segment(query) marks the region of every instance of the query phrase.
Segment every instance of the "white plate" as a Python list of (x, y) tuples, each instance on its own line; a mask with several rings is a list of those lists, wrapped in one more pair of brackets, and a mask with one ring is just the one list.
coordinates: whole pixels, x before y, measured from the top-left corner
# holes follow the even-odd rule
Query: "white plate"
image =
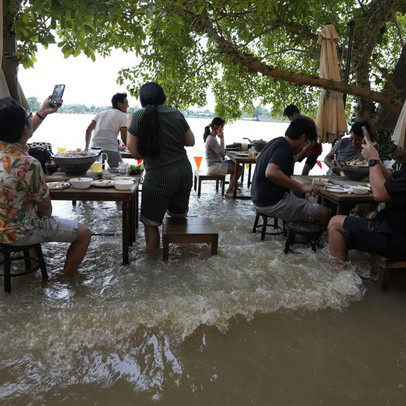
[(349, 193), (349, 189), (347, 189), (339, 187), (326, 187), (325, 190), (333, 193)]
[(102, 188), (109, 188), (114, 187), (113, 182), (110, 180), (96, 180), (92, 182), (92, 186)]
[(46, 184), (49, 190), (50, 189), (64, 189), (69, 187), (70, 185), (70, 183), (68, 182), (64, 182), (60, 181), (62, 182), (47, 182)]

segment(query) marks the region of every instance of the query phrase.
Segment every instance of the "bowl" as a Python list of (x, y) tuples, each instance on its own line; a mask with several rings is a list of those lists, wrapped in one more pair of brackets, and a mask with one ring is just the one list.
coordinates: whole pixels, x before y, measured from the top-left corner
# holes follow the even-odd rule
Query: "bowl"
[(355, 166), (345, 165), (347, 166), (342, 166), (341, 169), (344, 174), (348, 179), (353, 180), (361, 180), (369, 176), (369, 169), (368, 167), (360, 166)]
[(133, 180), (119, 179), (113, 181), (113, 186), (114, 184), (115, 189), (120, 190), (130, 190), (134, 183), (134, 181)]
[(83, 177), (79, 177), (77, 178), (73, 178), (69, 180), (73, 188), (80, 189), (86, 189), (90, 187), (92, 183), (93, 179), (91, 178)]
[(55, 154), (52, 158), (55, 163), (67, 174), (80, 175), (84, 175), (95, 161), (98, 155), (95, 154), (84, 156), (71, 157), (55, 156)]
[(363, 186), (351, 186), (350, 188), (352, 193), (357, 194), (367, 194), (369, 191), (370, 190), (369, 187)]

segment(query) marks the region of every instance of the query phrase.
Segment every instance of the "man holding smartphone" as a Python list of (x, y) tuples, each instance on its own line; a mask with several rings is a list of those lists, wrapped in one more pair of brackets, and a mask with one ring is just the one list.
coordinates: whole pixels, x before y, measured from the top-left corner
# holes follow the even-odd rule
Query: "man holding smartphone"
[(328, 226), (329, 246), (331, 253), (338, 263), (346, 264), (348, 256), (348, 251), (352, 249), (378, 254), (396, 260), (406, 258), (405, 250), (406, 244), (406, 169), (400, 170), (393, 173), (384, 167), (381, 161), (377, 150), (369, 137), (365, 137), (362, 146), (362, 155), (368, 162), (371, 188), (375, 200), (380, 203), (384, 203), (384, 208), (374, 213), (371, 218), (365, 217), (336, 215), (331, 219)]
[(103, 152), (107, 154), (108, 158), (108, 163), (110, 167), (117, 167), (122, 160), (121, 155), (118, 148), (117, 135), (120, 134), (122, 142), (126, 145), (128, 120), (127, 116), (128, 102), (126, 93), (117, 93), (112, 98), (112, 108), (96, 115), (86, 130), (86, 144), (85, 149), (89, 150), (89, 143), (91, 148), (101, 148)]

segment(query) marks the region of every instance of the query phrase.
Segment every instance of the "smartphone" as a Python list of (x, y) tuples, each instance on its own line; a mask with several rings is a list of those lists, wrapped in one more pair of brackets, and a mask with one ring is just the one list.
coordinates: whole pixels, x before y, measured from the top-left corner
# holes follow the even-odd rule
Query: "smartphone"
[(50, 99), (49, 105), (52, 107), (58, 106), (59, 108), (62, 104), (62, 99), (65, 87), (65, 85), (63, 84), (58, 84), (54, 86), (53, 92)]
[(367, 128), (364, 126), (362, 126), (362, 130), (363, 134), (364, 137), (371, 142), (371, 141)]

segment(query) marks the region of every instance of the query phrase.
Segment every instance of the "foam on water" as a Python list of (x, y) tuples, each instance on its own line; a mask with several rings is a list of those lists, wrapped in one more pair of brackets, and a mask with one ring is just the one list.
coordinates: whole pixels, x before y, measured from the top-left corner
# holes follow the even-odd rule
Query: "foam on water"
[(329, 308), (343, 310), (353, 301), (363, 298), (363, 288), (357, 269), (370, 269), (367, 259), (355, 256), (354, 265), (346, 271), (338, 271), (325, 247), (315, 253), (306, 247), (298, 248), (303, 254), (283, 254), (284, 236), (268, 237), (260, 242), (260, 235), (251, 233), (255, 214), (251, 202), (222, 199), (211, 185), (206, 185), (199, 200), (192, 191), (190, 215), (210, 217), (220, 230), (218, 255), (209, 257), (209, 247), (204, 244), (175, 245), (170, 247), (170, 258), (167, 264), (145, 252), (142, 225), (127, 266), (121, 265), (121, 235), (117, 225), (121, 223), (121, 212), (115, 203), (78, 203), (74, 209), (69, 202), (54, 202), (54, 214), (87, 222), (95, 232), (112, 232), (118, 235), (110, 237), (95, 236), (79, 274), (71, 281), (63, 279), (59, 273), (68, 245), (52, 243), (43, 245), (51, 280), (42, 283), (38, 274), (13, 279), (11, 296), (0, 295), (0, 324), (2, 328), (2, 343), (0, 350), (0, 399), (45, 393), (50, 390), (58, 391), (71, 385), (93, 383), (106, 387), (119, 380), (127, 381), (136, 390), (145, 391), (158, 398), (167, 384), (176, 385), (182, 374), (182, 364), (176, 354), (177, 345), (202, 325), (213, 326), (223, 332), (228, 331), (230, 320), (240, 315), (250, 320), (258, 313), (274, 312), (279, 309), (314, 310)]

